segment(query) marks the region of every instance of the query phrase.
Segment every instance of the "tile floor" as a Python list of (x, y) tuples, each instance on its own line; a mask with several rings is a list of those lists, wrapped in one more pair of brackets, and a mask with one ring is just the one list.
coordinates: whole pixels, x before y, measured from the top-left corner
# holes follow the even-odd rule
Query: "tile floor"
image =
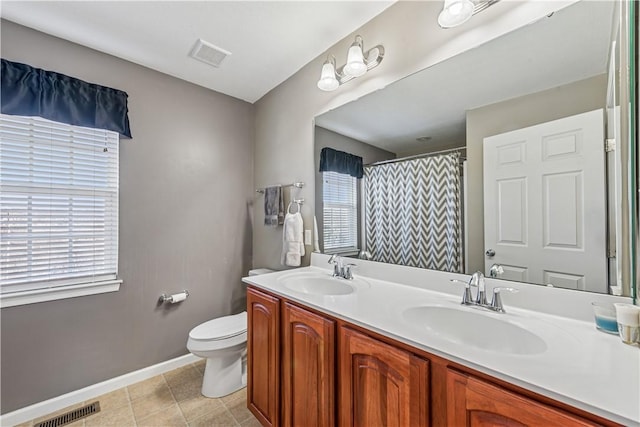
[(110, 426), (125, 427), (165, 427), (183, 426), (196, 427), (259, 427), (259, 423), (246, 407), (246, 388), (219, 399), (204, 398), (200, 392), (204, 366), (203, 360), (112, 392), (23, 424), (17, 427), (32, 426), (41, 421), (98, 400), (101, 408), (100, 412), (66, 426), (73, 427)]

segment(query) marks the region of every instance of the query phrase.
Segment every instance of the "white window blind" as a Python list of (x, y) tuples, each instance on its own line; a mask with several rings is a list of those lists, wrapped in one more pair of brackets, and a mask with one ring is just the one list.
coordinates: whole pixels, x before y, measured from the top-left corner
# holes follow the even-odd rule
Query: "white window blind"
[(323, 230), (324, 252), (331, 253), (357, 250), (357, 224), (358, 206), (357, 179), (349, 175), (335, 172), (323, 172)]
[(0, 289), (3, 295), (16, 292), (100, 282), (116, 279), (118, 254), (118, 133), (110, 131), (73, 126), (46, 120), (41, 118), (0, 115)]

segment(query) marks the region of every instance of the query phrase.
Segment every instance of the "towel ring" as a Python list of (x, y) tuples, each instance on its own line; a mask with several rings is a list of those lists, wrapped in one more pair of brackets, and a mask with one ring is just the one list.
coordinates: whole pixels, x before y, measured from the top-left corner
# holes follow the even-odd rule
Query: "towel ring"
[(296, 202), (290, 202), (288, 205), (287, 209), (287, 213), (292, 213), (291, 211), (290, 210), (292, 206), (293, 205), (297, 206), (297, 211), (293, 213), (299, 213), (301, 208), (300, 203)]

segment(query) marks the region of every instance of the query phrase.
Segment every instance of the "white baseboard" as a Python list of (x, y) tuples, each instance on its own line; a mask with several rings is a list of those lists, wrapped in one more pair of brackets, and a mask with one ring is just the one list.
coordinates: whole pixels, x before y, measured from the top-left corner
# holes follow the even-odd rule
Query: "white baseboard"
[(72, 405), (95, 398), (101, 395), (155, 376), (195, 362), (202, 359), (192, 354), (189, 354), (166, 361), (117, 377), (50, 399), (14, 411), (6, 414), (0, 415), (0, 426), (13, 426), (51, 413)]

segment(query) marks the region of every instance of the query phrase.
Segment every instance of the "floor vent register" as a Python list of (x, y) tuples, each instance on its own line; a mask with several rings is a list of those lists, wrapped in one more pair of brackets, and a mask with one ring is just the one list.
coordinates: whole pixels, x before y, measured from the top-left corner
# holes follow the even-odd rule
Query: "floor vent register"
[(81, 419), (100, 412), (100, 403), (97, 401), (82, 407), (51, 418), (35, 424), (34, 427), (55, 427), (67, 425)]

